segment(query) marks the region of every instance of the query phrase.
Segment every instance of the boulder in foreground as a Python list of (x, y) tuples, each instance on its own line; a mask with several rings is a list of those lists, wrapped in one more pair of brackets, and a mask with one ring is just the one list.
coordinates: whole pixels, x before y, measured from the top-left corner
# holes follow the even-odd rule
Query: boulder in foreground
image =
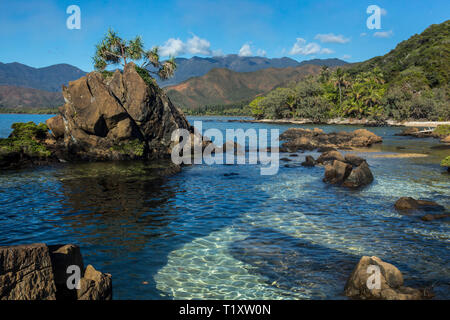
[[(84, 270), (82, 257), (79, 248), (74, 245), (58, 245), (50, 246), (40, 243), (35, 244), (0, 247), (0, 300), (110, 300), (112, 296), (112, 284), (111, 275), (98, 272), (90, 265)], [(67, 289), (67, 281), (70, 276), (67, 272), (68, 266), (78, 266), (81, 272), (80, 289)]]
[[(345, 288), (345, 295), (355, 299), (369, 299), (392, 300), (418, 300), (430, 298), (430, 294), (420, 290), (404, 286), (403, 274), (393, 265), (383, 261), (379, 258), (374, 256), (373, 257), (363, 256), (358, 263), (347, 281)], [(377, 276), (376, 268), (379, 270), (379, 283), (376, 278)]]

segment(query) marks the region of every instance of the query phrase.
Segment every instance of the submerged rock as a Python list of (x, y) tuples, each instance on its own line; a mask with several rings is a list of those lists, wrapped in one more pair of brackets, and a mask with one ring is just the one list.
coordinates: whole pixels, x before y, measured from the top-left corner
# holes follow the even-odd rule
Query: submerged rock
[[(26, 245), (20, 245), (5, 247), (0, 247), (0, 300), (75, 300), (79, 299), (100, 300), (110, 300), (112, 296), (112, 286), (111, 275), (102, 273), (89, 266), (84, 270), (82, 257), (79, 248), (74, 245), (60, 245), (48, 246), (41, 243)], [(72, 275), (66, 271), (68, 266), (79, 266), (81, 273), (80, 281), (81, 289), (67, 289), (67, 278)]]
[(368, 147), (374, 144), (382, 142), (382, 138), (365, 129), (359, 129), (352, 132), (335, 132), (327, 134), (323, 132), (323, 130), (317, 128), (313, 130), (297, 128), (290, 128), (280, 135), (280, 140), (287, 140), (282, 146), (283, 150), (286, 150), (294, 152), (298, 150), (313, 150), (318, 149), (321, 151), (330, 151), (338, 149), (350, 149), (353, 147)]
[[(363, 256), (358, 263), (347, 281), (344, 292), (346, 296), (356, 299), (370, 299), (393, 300), (419, 300), (430, 297), (420, 290), (404, 286), (403, 276), (399, 269), (393, 265), (383, 261), (379, 258), (374, 256), (373, 257)], [(374, 275), (370, 268), (368, 267), (379, 268), (379, 287), (376, 286), (376, 272)]]
[(302, 166), (309, 167), (314, 167), (316, 165), (316, 161), (313, 157), (308, 155), (308, 156), (305, 157), (305, 161), (301, 163)]
[(47, 124), (58, 143), (66, 150), (68, 158), (76, 158), (90, 160), (111, 160), (157, 158), (169, 156), (174, 144), (171, 140), (172, 132), (177, 129), (187, 129), (192, 131), (183, 113), (174, 106), (164, 92), (155, 84), (144, 81), (136, 70), (134, 63), (128, 63), (122, 73), (117, 69), (111, 78), (105, 79), (100, 72), (92, 72), (77, 80), (70, 82), (68, 87), (63, 86), (63, 95), (66, 103), (60, 110), (60, 115), (48, 120)]
[(394, 204), (395, 209), (402, 211), (403, 210), (414, 210), (435, 211), (441, 211), (445, 210), (445, 208), (437, 203), (433, 201), (421, 200), (417, 200), (411, 197), (403, 197), (396, 201), (395, 206)]

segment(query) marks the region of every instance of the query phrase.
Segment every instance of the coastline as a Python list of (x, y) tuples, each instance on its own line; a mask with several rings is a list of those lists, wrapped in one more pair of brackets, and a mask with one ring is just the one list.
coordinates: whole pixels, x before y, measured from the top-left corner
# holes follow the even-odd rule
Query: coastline
[[(284, 124), (316, 124), (339, 125), (354, 125), (375, 126), (379, 126), (380, 124), (374, 121), (363, 119), (348, 119), (336, 118), (323, 122), (319, 122), (308, 119), (265, 119), (255, 120), (257, 119), (249, 120), (232, 120), (230, 121), (253, 123), (261, 123)], [(435, 128), (439, 125), (450, 125), (450, 121), (402, 121), (388, 120), (382, 125), (393, 126), (416, 127), (431, 127)]]

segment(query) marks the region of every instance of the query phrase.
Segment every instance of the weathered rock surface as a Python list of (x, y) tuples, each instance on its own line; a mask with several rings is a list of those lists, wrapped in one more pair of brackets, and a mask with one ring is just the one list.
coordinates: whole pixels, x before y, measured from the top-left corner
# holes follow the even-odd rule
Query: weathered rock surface
[(450, 214), (427, 214), (421, 217), (422, 222), (423, 221), (432, 221), (442, 219), (449, 218), (450, 216)]
[(316, 165), (316, 161), (313, 157), (308, 155), (308, 156), (305, 157), (305, 161), (301, 163), (302, 166), (309, 167), (314, 167)]
[(373, 175), (365, 159), (359, 157), (355, 155), (348, 154), (344, 157), (339, 151), (329, 151), (321, 154), (321, 156), (317, 159), (316, 163), (325, 164), (325, 175), (323, 181), (327, 183), (336, 184), (351, 188), (358, 188), (372, 183), (374, 179)]
[(373, 182), (374, 178), (370, 169), (366, 161), (363, 161), (360, 165), (353, 169), (352, 170), (350, 174), (347, 178), (343, 183), (343, 186), (351, 188), (356, 188), (367, 185)]
[[(345, 288), (345, 295), (355, 299), (371, 299), (394, 300), (420, 300), (428, 297), (423, 291), (409, 287), (405, 287), (402, 273), (393, 265), (385, 262), (379, 258), (374, 256), (373, 257), (363, 256), (358, 263), (347, 281)], [(373, 266), (378, 267), (380, 271), (379, 288), (373, 287), (376, 283), (374, 280), (375, 274), (369, 273), (369, 266)], [(369, 285), (374, 288), (369, 289)]]
[(0, 300), (52, 300), (56, 299), (56, 289), (49, 250), (47, 246), (43, 244), (31, 244), (29, 245), (22, 245), (6, 247), (0, 247)]
[(336, 151), (328, 151), (323, 153), (322, 153), (316, 161), (317, 163), (322, 164), (329, 162), (333, 162), (335, 160), (342, 161), (340, 162), (344, 162), (346, 161), (345, 158), (340, 152)]
[(395, 206), (394, 204), (395, 209), (402, 211), (403, 210), (414, 210), (435, 211), (441, 211), (445, 210), (445, 208), (437, 203), (432, 201), (422, 200), (417, 200), (411, 197), (403, 197), (396, 201)]
[(182, 112), (176, 108), (162, 90), (155, 85), (145, 82), (137, 72), (134, 64), (129, 62), (122, 73), (117, 69), (112, 77), (105, 79), (99, 72), (92, 72), (77, 80), (70, 82), (68, 87), (63, 87), (63, 94), (66, 104), (59, 109), (61, 114), (48, 120), (47, 124), (55, 138), (67, 151), (68, 157), (92, 160), (114, 160), (148, 158), (156, 158), (168, 156), (174, 144), (171, 140), (172, 132), (176, 129), (186, 129), (193, 131)]
[[(48, 246), (41, 243), (36, 244), (12, 246), (6, 247), (0, 247), (0, 300), (75, 300), (79, 299), (104, 300), (112, 298), (112, 288), (111, 275), (98, 272), (90, 265), (84, 272), (83, 261), (79, 247), (72, 245), (60, 245)], [(67, 267), (74, 265), (79, 267), (82, 272), (80, 282), (81, 288), (71, 290), (67, 289), (67, 278), (72, 275), (67, 273)]]
[(314, 130), (297, 128), (290, 128), (281, 135), (280, 136), (280, 140), (287, 140), (282, 145), (281, 151), (294, 152), (298, 150), (312, 150), (319, 149), (323, 150), (344, 149), (350, 149), (353, 147), (368, 147), (374, 144), (382, 142), (382, 138), (365, 129), (359, 129), (352, 132), (344, 132), (344, 131), (336, 133), (335, 132), (327, 134), (323, 132), (323, 130), (315, 128)]
[(323, 180), (325, 182), (333, 184), (342, 184), (347, 178), (350, 174), (352, 170), (352, 166), (344, 162), (338, 160), (334, 160), (332, 164), (327, 164), (325, 167), (325, 176)]

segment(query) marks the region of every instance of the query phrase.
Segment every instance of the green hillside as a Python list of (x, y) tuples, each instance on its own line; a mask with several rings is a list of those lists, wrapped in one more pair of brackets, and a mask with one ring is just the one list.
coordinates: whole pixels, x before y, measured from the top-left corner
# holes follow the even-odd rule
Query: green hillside
[(395, 49), (383, 56), (373, 58), (364, 62), (332, 71), (323, 67), (321, 73), (313, 79), (307, 79), (285, 88), (279, 88), (251, 102), (249, 107), (256, 118), (308, 118), (320, 121), (335, 117), (349, 117), (383, 121), (387, 119), (405, 120), (409, 119), (422, 120), (442, 121), (450, 119), (450, 20), (437, 25), (431, 25), (424, 32), (398, 44)]
[(271, 68), (260, 70), (253, 72), (236, 72), (226, 69), (213, 69), (203, 76), (192, 78), (177, 85), (165, 88), (166, 92), (174, 104), (184, 109), (198, 109), (206, 106), (219, 105), (228, 105), (237, 104), (243, 101), (249, 101), (258, 95), (263, 94), (268, 92), (277, 86), (284, 85), (291, 81), (297, 81), (308, 75), (318, 74), (321, 68), (316, 65), (304, 65), (299, 67), (279, 68)]

